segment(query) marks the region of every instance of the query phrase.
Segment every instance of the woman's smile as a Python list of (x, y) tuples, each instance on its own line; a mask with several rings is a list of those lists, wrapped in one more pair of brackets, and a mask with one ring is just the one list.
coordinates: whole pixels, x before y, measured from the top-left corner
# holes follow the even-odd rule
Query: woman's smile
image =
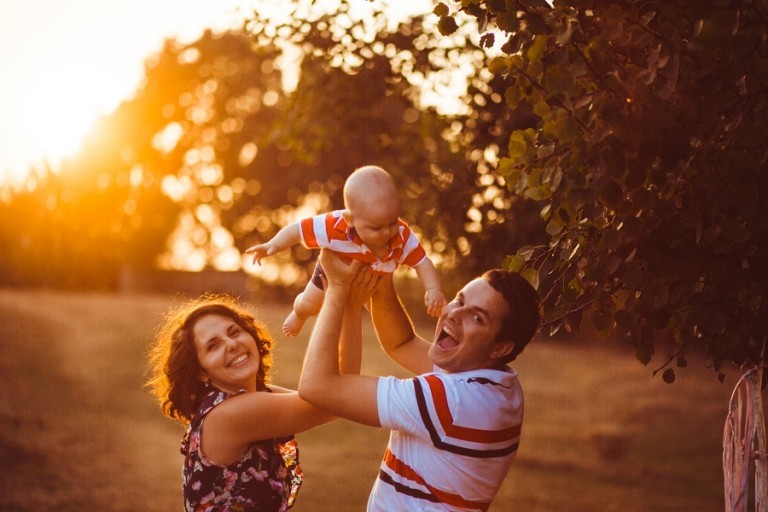
[(234, 367), (242, 365), (246, 360), (250, 358), (250, 353), (245, 353), (238, 356), (229, 362), (228, 367)]
[(226, 316), (214, 314), (201, 317), (196, 323), (194, 329), (198, 358), (203, 374), (203, 378), (222, 391), (235, 392), (241, 389), (252, 391), (256, 389), (256, 376), (259, 370), (260, 362), (258, 347), (255, 338), (245, 330), (232, 319)]

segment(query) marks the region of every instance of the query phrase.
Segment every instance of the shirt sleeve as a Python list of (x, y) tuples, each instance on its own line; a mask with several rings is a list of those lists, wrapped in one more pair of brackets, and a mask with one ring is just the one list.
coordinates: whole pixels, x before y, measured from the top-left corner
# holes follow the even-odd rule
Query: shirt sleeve
[(300, 227), (301, 243), (306, 247), (312, 249), (322, 248), (328, 246), (328, 239), (327, 226), (329, 214), (322, 214), (316, 216), (305, 218), (300, 221)]
[(403, 240), (403, 251), (399, 263), (415, 268), (427, 259), (427, 255), (425, 250), (408, 224), (401, 220), (400, 223), (400, 235)]
[(393, 377), (383, 377), (379, 379), (377, 390), (377, 397), (379, 417), (382, 426), (389, 429), (406, 432), (418, 437), (434, 439), (436, 434), (435, 423), (439, 414), (457, 405), (454, 393), (445, 393), (440, 397), (433, 396), (428, 379), (437, 379), (433, 373), (410, 379), (400, 379)]
[(393, 377), (381, 377), (378, 382), (377, 393), (377, 398), (379, 417), (382, 427), (392, 430), (404, 431), (417, 436), (426, 435), (415, 392), (417, 379), (400, 379)]

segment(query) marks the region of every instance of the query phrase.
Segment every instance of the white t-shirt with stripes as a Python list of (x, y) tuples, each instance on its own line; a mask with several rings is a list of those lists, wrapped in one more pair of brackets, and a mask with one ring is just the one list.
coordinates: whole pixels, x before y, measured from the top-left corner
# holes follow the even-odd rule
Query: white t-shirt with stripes
[(379, 379), (377, 390), (378, 413), (382, 426), (392, 430), (379, 475), (369, 498), (368, 510), (379, 512), (406, 511), (486, 511), (505, 477), (517, 451), (523, 418), (523, 395), (515, 370), (510, 368), (506, 371), (486, 369), (455, 373), (431, 373), (408, 379), (385, 377)]

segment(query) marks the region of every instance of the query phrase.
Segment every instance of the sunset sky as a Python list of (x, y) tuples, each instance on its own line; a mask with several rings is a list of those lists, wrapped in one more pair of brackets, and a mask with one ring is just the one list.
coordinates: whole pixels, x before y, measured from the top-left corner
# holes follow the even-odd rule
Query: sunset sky
[[(174, 37), (185, 42), (192, 42), (208, 27), (218, 30), (239, 26), (256, 5), (279, 9), (282, 0), (0, 0), (0, 141), (0, 183), (20, 180), (31, 166), (47, 161), (55, 167), (59, 159), (76, 153), (83, 135), (98, 116), (109, 114), (122, 100), (130, 97), (140, 83), (145, 59), (160, 49), (164, 39)], [(429, 5), (429, 0), (405, 3), (412, 8), (416, 4)], [(368, 0), (354, 0), (363, 6)]]

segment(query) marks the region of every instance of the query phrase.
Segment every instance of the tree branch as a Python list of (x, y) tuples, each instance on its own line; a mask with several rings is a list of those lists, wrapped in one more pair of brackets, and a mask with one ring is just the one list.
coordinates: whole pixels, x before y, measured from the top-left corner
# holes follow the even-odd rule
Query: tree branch
[(652, 376), (654, 376), (660, 371), (667, 367), (670, 363), (682, 353), (685, 347), (685, 344), (683, 344), (678, 351), (673, 354), (673, 355), (669, 357), (667, 361), (655, 370), (653, 371)]
[(542, 327), (551, 325), (557, 322), (561, 321), (571, 314), (587, 308), (594, 303), (594, 298), (585, 303), (573, 309), (569, 309), (567, 312), (560, 316), (545, 322), (541, 324)]

